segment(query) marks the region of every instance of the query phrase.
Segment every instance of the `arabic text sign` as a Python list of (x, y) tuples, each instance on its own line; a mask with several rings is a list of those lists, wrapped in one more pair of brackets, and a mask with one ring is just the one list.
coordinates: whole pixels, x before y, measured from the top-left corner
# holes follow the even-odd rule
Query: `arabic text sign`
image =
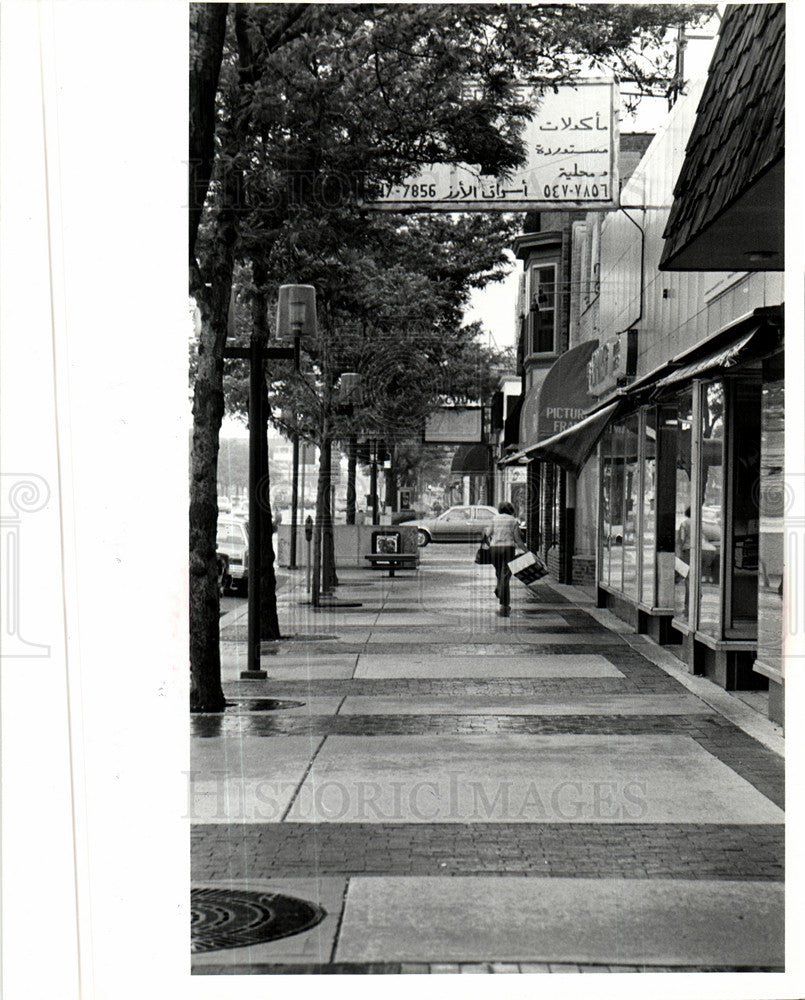
[(378, 195), (362, 199), (365, 206), (386, 210), (417, 209), (424, 211), (468, 211), (582, 208), (589, 209), (609, 209), (617, 207), (619, 190), (617, 167), (618, 137), (616, 106), (617, 85), (611, 80), (585, 80), (573, 86), (565, 85), (533, 98), (536, 108), (534, 116), (524, 127), (523, 137), (527, 150), (527, 162), (504, 179), (483, 175), (471, 164), (433, 164), (399, 185), (381, 184)]

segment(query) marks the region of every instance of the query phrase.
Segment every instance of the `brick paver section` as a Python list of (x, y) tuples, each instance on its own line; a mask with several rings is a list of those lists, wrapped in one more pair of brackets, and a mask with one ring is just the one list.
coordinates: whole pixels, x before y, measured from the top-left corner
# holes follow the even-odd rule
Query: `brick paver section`
[(489, 974), (514, 973), (566, 974), (571, 973), (703, 973), (726, 972), (783, 972), (781, 968), (756, 966), (709, 966), (591, 965), (556, 963), (500, 963), (496, 962), (476, 963), (357, 963), (265, 964), (222, 964), (194, 966), (191, 974), (203, 975), (340, 974), (351, 975), (398, 974), (457, 974), (466, 973)]
[(335, 823), (315, 824), (287, 822), (261, 825), (253, 824), (237, 828), (238, 851), (231, 851), (232, 826), (200, 823), (192, 828), (192, 867), (195, 880), (258, 879), (307, 875), (429, 875), (490, 874), (544, 877), (571, 877), (668, 878), (782, 881), (784, 826), (773, 824), (505, 823)]

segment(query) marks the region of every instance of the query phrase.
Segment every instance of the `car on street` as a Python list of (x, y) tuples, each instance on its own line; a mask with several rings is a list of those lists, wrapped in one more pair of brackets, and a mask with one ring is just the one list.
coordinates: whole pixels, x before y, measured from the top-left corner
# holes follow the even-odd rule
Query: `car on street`
[(248, 586), (248, 523), (243, 519), (229, 515), (219, 515), (217, 526), (217, 534), (216, 549), (218, 553), (227, 557), (228, 563), (228, 579), (227, 583), (240, 593), (245, 593)]
[(479, 542), (489, 527), (496, 512), (495, 508), (485, 505), (460, 505), (451, 507), (436, 517), (420, 519), (409, 523), (418, 529), (418, 544), (424, 547), (431, 542), (463, 542), (474, 541)]

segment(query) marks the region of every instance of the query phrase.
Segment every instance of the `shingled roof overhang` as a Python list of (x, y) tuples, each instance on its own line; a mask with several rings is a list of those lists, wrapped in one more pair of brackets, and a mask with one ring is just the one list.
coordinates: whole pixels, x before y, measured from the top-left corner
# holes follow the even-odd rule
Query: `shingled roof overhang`
[(710, 271), (726, 270), (753, 271), (783, 270), (784, 262), (785, 3), (728, 4), (680, 174), (674, 192), (674, 201), (664, 233), (665, 245), (659, 270)]

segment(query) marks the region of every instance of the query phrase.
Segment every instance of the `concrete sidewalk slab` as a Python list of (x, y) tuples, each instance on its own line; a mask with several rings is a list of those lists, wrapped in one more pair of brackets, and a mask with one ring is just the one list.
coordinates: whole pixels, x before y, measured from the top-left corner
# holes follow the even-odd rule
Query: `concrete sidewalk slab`
[(681, 695), (652, 694), (648, 695), (599, 695), (584, 698), (564, 696), (553, 701), (527, 696), (494, 698), (465, 696), (448, 698), (438, 696), (418, 697), (392, 697), (348, 696), (338, 712), (344, 715), (473, 715), (562, 716), (595, 715), (599, 716), (700, 715), (711, 714), (712, 710), (697, 697)]
[(268, 738), (238, 735), (228, 737), (195, 738), (191, 742), (190, 765), (191, 772), (188, 778), (188, 815), (193, 822), (228, 823), (276, 822), (281, 818), (291, 801), (321, 741), (303, 737)]
[(687, 736), (517, 735), (501, 734), (474, 736), (328, 736), (288, 813), (288, 820), (310, 822), (511, 822), (782, 823), (783, 812), (739, 775)]
[(520, 961), (679, 966), (694, 965), (783, 966), (783, 886), (764, 882), (691, 881), (687, 880), (541, 879), (460, 877), (356, 877), (351, 880), (335, 956), (337, 961), (442, 961), (449, 962)]
[[(337, 678), (350, 678), (354, 671), (358, 654), (335, 653), (325, 656), (311, 654), (303, 655), (296, 653), (278, 653), (262, 653), (260, 659), (261, 668), (267, 671), (269, 678), (285, 680)], [(240, 680), (240, 672), (247, 669), (247, 656), (246, 643), (228, 643), (222, 646), (221, 659), (222, 680), (226, 682)]]
[(534, 653), (527, 655), (485, 655), (482, 650), (473, 650), (471, 655), (458, 655), (455, 647), (450, 653), (422, 655), (416, 653), (406, 656), (367, 653), (359, 654), (354, 676), (358, 678), (585, 678), (613, 677), (622, 678), (623, 674), (605, 658), (596, 654), (584, 655), (563, 654), (545, 655)]
[(323, 657), (319, 660), (313, 659), (308, 660), (279, 658), (261, 657), (261, 668), (268, 673), (268, 679), (277, 681), (302, 680), (348, 679), (354, 676), (357, 653)]

